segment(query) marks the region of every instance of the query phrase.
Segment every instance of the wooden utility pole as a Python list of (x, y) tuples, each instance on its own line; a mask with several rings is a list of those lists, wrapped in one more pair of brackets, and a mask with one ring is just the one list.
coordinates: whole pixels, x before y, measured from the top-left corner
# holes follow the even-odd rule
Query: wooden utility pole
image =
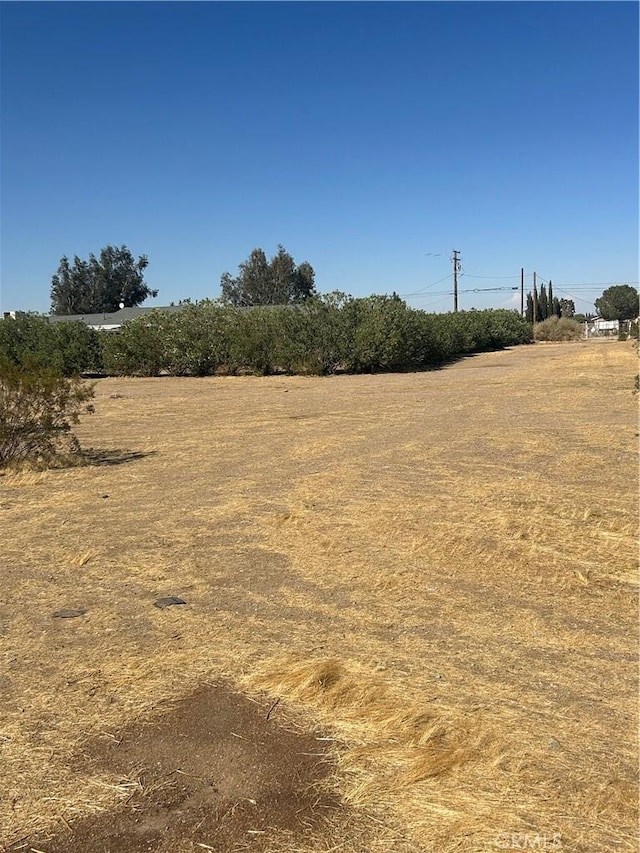
[(520, 306), (521, 316), (523, 317), (525, 316), (524, 303), (524, 268), (521, 268), (521, 276), (520, 299)]
[(453, 250), (453, 272), (454, 294), (454, 312), (458, 312), (458, 273), (460, 269), (460, 265), (459, 250)]
[(537, 319), (538, 304), (537, 283), (537, 274), (534, 270), (533, 275), (533, 314), (532, 321), (535, 326)]

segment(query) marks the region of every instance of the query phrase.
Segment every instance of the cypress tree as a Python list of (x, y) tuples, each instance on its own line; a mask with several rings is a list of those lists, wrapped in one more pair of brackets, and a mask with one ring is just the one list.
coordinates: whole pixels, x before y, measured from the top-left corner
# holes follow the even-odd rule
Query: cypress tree
[(547, 294), (546, 288), (544, 284), (542, 284), (540, 290), (538, 302), (538, 317), (539, 321), (544, 321), (549, 315), (549, 310)]
[(531, 292), (528, 292), (526, 298), (526, 311), (525, 318), (528, 323), (533, 323), (533, 298)]

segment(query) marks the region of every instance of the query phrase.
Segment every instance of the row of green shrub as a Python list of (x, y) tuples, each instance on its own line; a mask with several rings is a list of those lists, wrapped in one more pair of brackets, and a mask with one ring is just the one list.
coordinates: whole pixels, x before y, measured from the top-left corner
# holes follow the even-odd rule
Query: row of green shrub
[(0, 321), (0, 354), (17, 364), (46, 365), (68, 376), (78, 373), (155, 376), (161, 374), (201, 376), (249, 371), (264, 375), (275, 372), (324, 375), (342, 371), (350, 373), (419, 370), (438, 366), (465, 354), (531, 342), (532, 327), (513, 310), (488, 310), (436, 315), (412, 309), (397, 297), (375, 296), (357, 299), (332, 293), (295, 307), (275, 306), (246, 309), (227, 307), (211, 301), (185, 306), (181, 312), (154, 311), (126, 323), (118, 333), (96, 332), (79, 323), (50, 324), (46, 318), (30, 315)]
[(36, 372), (44, 369), (65, 376), (72, 376), (90, 372), (101, 373), (104, 365), (103, 336), (80, 322), (50, 324), (46, 316), (26, 313), (0, 320), (0, 365), (12, 365)]

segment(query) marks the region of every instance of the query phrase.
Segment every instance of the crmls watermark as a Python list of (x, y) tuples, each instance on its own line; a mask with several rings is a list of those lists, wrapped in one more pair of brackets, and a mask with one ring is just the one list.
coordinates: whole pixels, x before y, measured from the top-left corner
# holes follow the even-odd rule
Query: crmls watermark
[(494, 840), (494, 844), (496, 848), (504, 850), (545, 851), (562, 851), (563, 847), (560, 833), (527, 833), (523, 832), (509, 833), (505, 832), (497, 835)]

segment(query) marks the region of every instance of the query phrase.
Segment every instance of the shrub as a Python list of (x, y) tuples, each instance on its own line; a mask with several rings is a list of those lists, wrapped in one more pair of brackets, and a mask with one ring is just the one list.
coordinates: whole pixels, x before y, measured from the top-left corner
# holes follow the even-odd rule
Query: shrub
[(78, 452), (79, 446), (76, 437), (71, 434), (71, 425), (78, 423), (81, 412), (91, 413), (94, 407), (87, 402), (94, 396), (94, 386), (84, 383), (78, 377), (68, 378), (49, 368), (34, 369), (29, 371), (4, 359), (0, 363), (0, 468), (28, 462), (44, 466), (50, 465), (66, 454)]
[(84, 373), (100, 373), (103, 369), (102, 345), (100, 337), (101, 333), (79, 321), (58, 323), (53, 326), (54, 334), (54, 345), (57, 351), (57, 361), (64, 376), (72, 376)]
[(51, 324), (47, 317), (32, 313), (26, 313), (0, 320), (0, 358), (26, 369), (51, 369), (66, 376), (71, 376), (87, 372), (100, 372), (103, 366), (100, 333), (81, 322), (68, 322)]
[(17, 366), (32, 367), (37, 369), (48, 368), (60, 371), (62, 367), (62, 360), (60, 350), (57, 343), (55, 330), (46, 317), (33, 313), (25, 313), (12, 317), (3, 318), (0, 322), (0, 359), (12, 363)]
[(157, 376), (165, 365), (164, 345), (166, 329), (170, 321), (167, 315), (160, 312), (151, 312), (151, 314), (127, 321), (117, 333), (105, 333), (103, 349), (105, 370), (110, 375), (124, 375)]
[(196, 305), (188, 305), (178, 314), (167, 315), (163, 333), (164, 362), (163, 368), (173, 375), (207, 376), (214, 374), (219, 368), (230, 365), (230, 330), (233, 324), (234, 312), (211, 301), (207, 301)]
[(497, 310), (462, 312), (436, 315), (410, 308), (397, 296), (375, 296), (355, 299), (337, 291), (324, 296), (311, 298), (301, 305), (236, 308), (209, 301), (187, 306), (177, 314), (157, 311), (125, 323), (118, 333), (102, 335), (105, 371), (111, 374), (153, 376), (163, 372), (175, 375), (209, 376), (219, 372), (232, 373), (240, 371), (265, 375), (276, 372), (325, 375), (339, 371), (351, 373), (432, 369), (467, 353), (502, 348), (530, 342), (532, 337), (531, 325), (513, 311)]
[(230, 342), (230, 355), (232, 370), (240, 369), (249, 370), (259, 375), (268, 375), (274, 372), (276, 366), (276, 331), (278, 323), (277, 308), (268, 306), (257, 306), (245, 310), (229, 309), (234, 312), (235, 320), (232, 327)]
[(566, 341), (575, 341), (583, 339), (583, 329), (581, 324), (569, 318), (560, 318), (553, 316), (534, 326), (534, 336), (536, 341), (553, 341), (557, 342)]

